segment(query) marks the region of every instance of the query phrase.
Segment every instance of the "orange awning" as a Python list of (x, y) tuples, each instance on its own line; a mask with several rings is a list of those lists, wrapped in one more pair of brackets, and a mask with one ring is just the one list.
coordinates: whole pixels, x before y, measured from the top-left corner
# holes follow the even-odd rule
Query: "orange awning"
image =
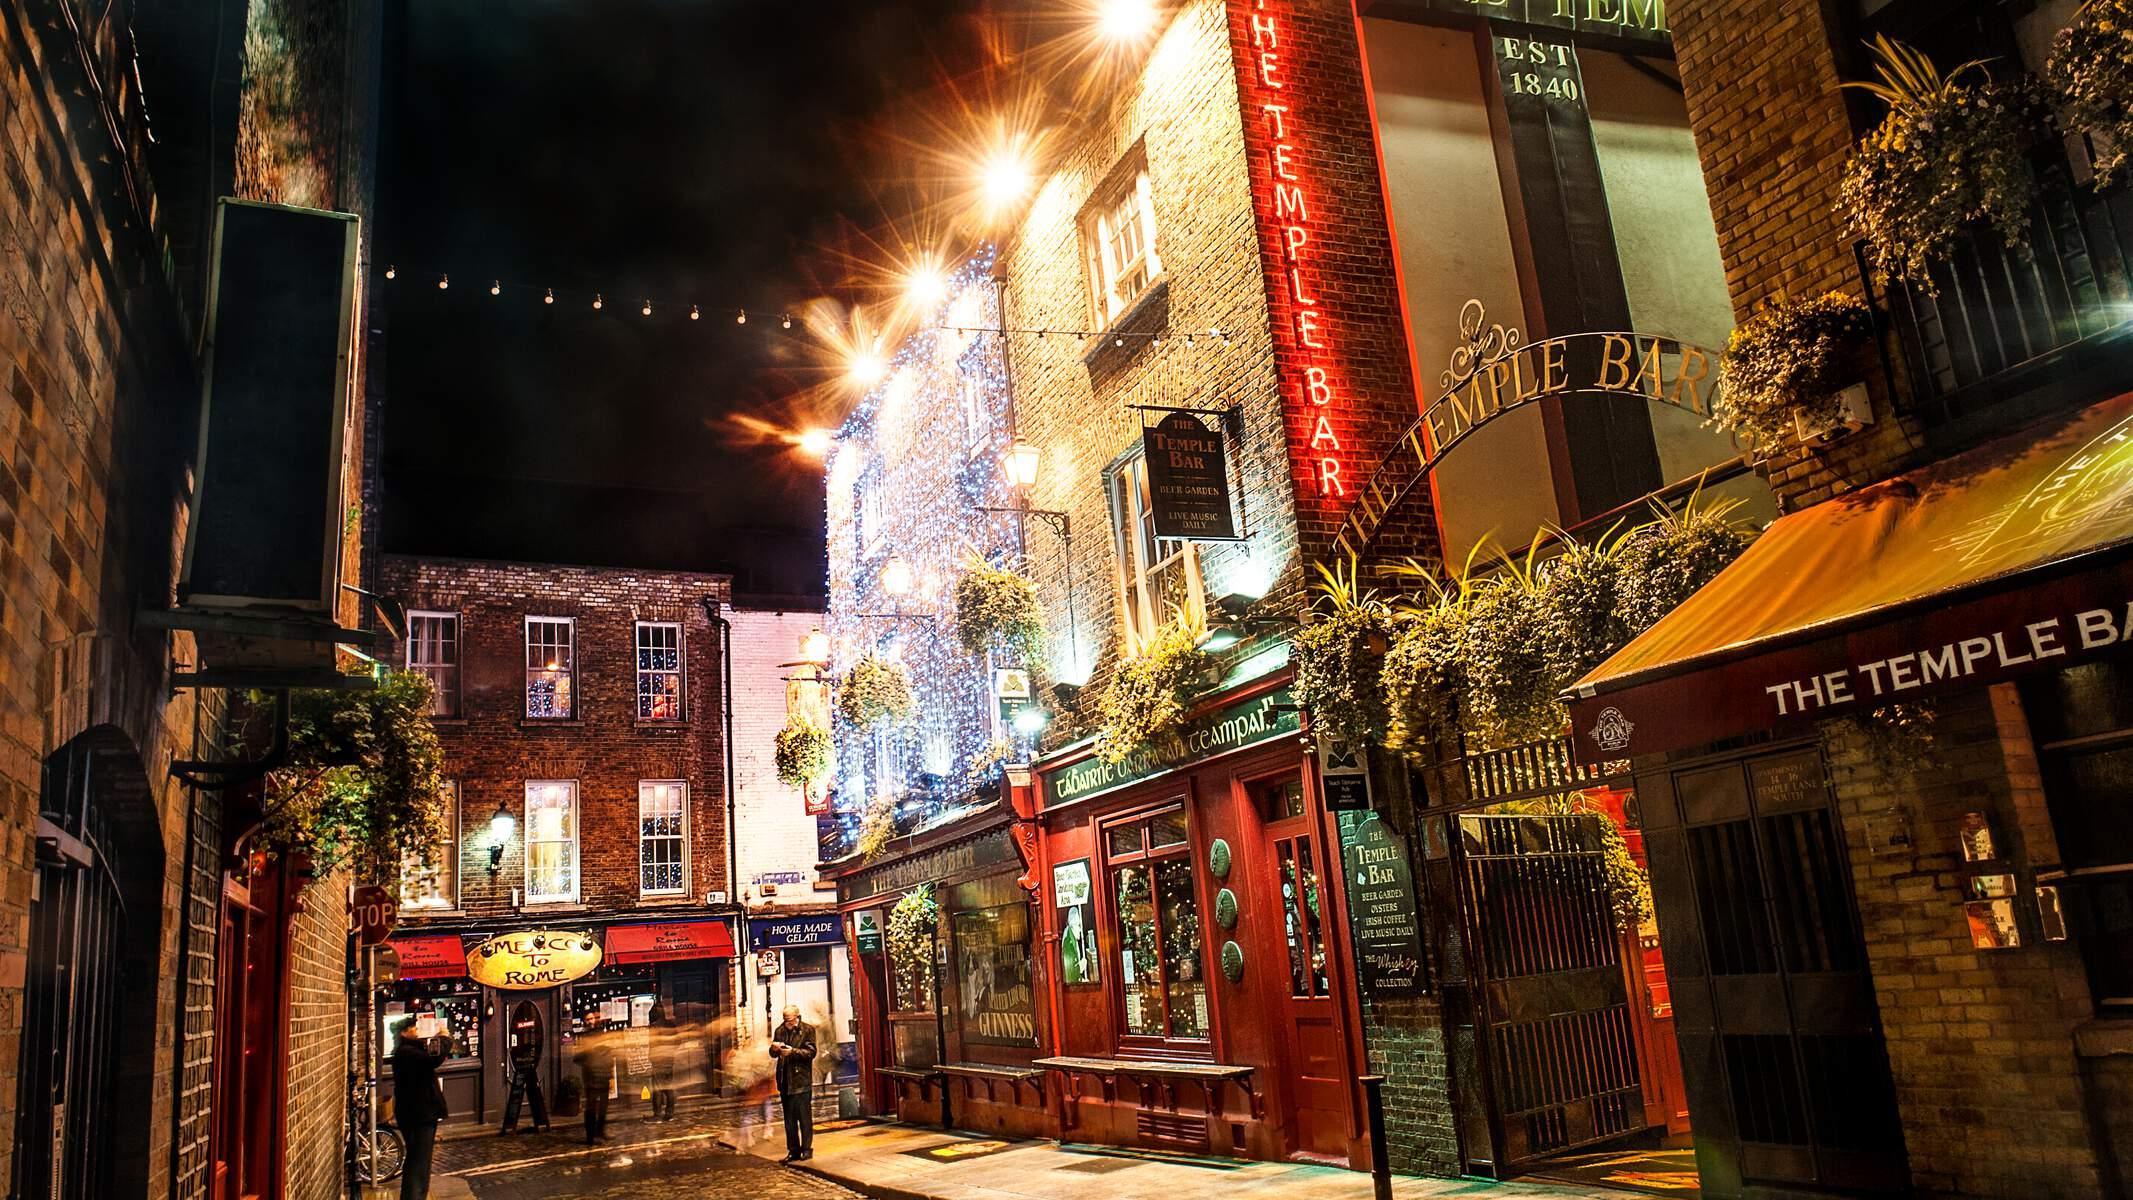
[(2133, 393), (1779, 519), (1717, 578), (1582, 679), (1568, 696), (1578, 755), (1589, 762), (1683, 748), (1773, 727), (1822, 719), (2065, 666), (2133, 639)]
[(735, 952), (734, 942), (726, 923), (719, 921), (692, 921), (608, 927), (603, 938), (607, 962), (618, 963), (732, 957)]

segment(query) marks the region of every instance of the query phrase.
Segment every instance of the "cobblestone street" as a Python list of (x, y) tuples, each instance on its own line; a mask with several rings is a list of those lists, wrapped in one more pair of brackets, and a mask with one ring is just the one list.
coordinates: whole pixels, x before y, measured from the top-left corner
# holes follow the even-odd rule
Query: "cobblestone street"
[(479, 1200), (546, 1200), (553, 1197), (649, 1200), (842, 1200), (856, 1193), (735, 1149), (763, 1134), (781, 1138), (778, 1127), (765, 1125), (760, 1108), (720, 1105), (684, 1110), (676, 1121), (655, 1124), (634, 1118), (614, 1120), (609, 1144), (586, 1147), (576, 1125), (558, 1125), (553, 1132), (499, 1137), (492, 1132), (444, 1141), (436, 1150), (436, 1175), (464, 1182)]

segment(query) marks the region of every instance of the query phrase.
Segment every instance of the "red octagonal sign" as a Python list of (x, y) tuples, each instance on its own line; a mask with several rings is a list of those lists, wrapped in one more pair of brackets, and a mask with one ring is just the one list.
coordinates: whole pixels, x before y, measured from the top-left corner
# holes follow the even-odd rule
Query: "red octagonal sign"
[(354, 889), (349, 916), (351, 931), (357, 934), (360, 945), (369, 946), (385, 941), (396, 923), (398, 911), (397, 900), (387, 888), (376, 885), (363, 885)]

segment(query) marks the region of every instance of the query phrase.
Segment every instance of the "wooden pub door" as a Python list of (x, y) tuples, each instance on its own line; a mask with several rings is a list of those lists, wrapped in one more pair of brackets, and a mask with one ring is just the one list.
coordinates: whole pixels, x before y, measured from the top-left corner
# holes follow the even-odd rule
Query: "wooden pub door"
[(1310, 817), (1300, 774), (1293, 772), (1250, 783), (1250, 794), (1265, 828), (1261, 894), (1278, 898), (1286, 975), (1280, 1007), (1288, 1066), (1289, 1150), (1297, 1155), (1346, 1163), (1349, 1137), (1352, 1078), (1344, 1060), (1331, 985), (1328, 939), (1336, 935), (1325, 908), (1326, 850)]

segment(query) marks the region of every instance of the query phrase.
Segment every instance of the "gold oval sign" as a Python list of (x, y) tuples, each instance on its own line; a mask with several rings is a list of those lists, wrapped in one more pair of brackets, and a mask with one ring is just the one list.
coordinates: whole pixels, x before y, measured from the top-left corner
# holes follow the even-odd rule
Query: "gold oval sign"
[(474, 947), (467, 955), (467, 973), (476, 983), (507, 990), (531, 990), (551, 987), (577, 980), (595, 970), (602, 961), (602, 949), (589, 933), (548, 930), (532, 930), (500, 934)]

